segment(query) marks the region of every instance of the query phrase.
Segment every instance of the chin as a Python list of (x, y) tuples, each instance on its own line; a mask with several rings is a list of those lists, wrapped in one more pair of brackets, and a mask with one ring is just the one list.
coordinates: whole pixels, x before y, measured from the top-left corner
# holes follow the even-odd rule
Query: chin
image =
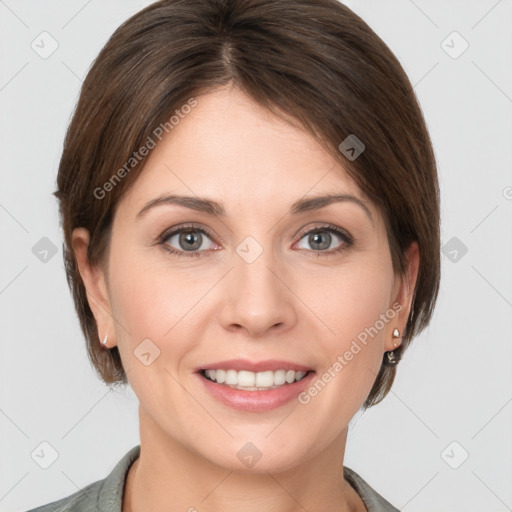
[(280, 441), (274, 443), (269, 439), (263, 439), (268, 432), (261, 436), (261, 441), (256, 440), (252, 441), (246, 436), (242, 439), (230, 439), (227, 446), (223, 447), (221, 451), (207, 453), (203, 452), (203, 456), (214, 464), (233, 472), (248, 474), (256, 474), (277, 473), (287, 471), (302, 464), (306, 455), (303, 449), (304, 443), (297, 441), (297, 443)]

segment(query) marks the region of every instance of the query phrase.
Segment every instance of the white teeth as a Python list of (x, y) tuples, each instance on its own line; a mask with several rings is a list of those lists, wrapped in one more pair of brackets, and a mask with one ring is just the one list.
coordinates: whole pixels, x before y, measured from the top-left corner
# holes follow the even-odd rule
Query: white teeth
[(236, 385), (238, 384), (237, 379), (237, 372), (234, 370), (227, 370), (225, 380), (225, 384), (232, 385)]
[(232, 384), (237, 384), (241, 386), (250, 387), (256, 386), (255, 385), (255, 381), (257, 380), (255, 375), (253, 372), (245, 371), (240, 371), (235, 377), (236, 382)]
[(276, 371), (273, 376), (273, 381), (275, 385), (283, 385), (286, 381), (286, 372), (283, 370), (279, 370), (281, 371)]
[(276, 386), (280, 386), (286, 383), (290, 384), (303, 379), (307, 372), (303, 371), (283, 370), (258, 372), (229, 370), (217, 369), (215, 370), (205, 370), (205, 374), (207, 378), (218, 383), (227, 385), (231, 387), (261, 389), (268, 389)]
[[(266, 371), (264, 372), (259, 372), (255, 374), (255, 386), (258, 387), (270, 387), (274, 385), (273, 378), (273, 373), (275, 372), (270, 371)], [(243, 382), (238, 384), (243, 385)]]

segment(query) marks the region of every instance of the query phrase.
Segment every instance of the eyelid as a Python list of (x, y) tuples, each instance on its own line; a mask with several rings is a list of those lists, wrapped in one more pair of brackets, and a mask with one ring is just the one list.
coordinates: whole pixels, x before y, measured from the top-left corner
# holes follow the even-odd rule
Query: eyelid
[(305, 228), (299, 232), (296, 236), (300, 239), (305, 235), (313, 232), (330, 231), (330, 230), (335, 231), (338, 235), (346, 238), (350, 243), (354, 243), (354, 239), (350, 233), (346, 230), (335, 225), (328, 223), (322, 223), (319, 226), (311, 228)]

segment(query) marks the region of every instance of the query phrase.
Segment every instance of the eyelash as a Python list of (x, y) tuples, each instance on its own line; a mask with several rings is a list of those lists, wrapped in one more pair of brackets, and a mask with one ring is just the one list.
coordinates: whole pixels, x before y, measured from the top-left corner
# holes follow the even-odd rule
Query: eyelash
[[(352, 237), (345, 231), (331, 224), (327, 224), (304, 232), (300, 234), (299, 239), (300, 240), (306, 235), (319, 232), (333, 232), (341, 238), (344, 243), (336, 249), (332, 249), (328, 251), (313, 251), (305, 249), (300, 249), (300, 251), (315, 252), (317, 257), (328, 256), (345, 251), (353, 245), (354, 241)], [(212, 239), (214, 238), (207, 230), (197, 227), (192, 224), (187, 224), (178, 227), (169, 233), (165, 232), (159, 237), (158, 244), (162, 246), (164, 250), (178, 257), (184, 256), (201, 257), (203, 251), (179, 251), (169, 246), (166, 242), (173, 236), (183, 231), (190, 230), (190, 231), (202, 233)]]

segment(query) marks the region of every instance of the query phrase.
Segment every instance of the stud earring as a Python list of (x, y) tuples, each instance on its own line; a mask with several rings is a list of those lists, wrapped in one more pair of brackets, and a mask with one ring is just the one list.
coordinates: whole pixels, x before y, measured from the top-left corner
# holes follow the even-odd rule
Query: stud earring
[(108, 338), (108, 332), (102, 342), (102, 345), (106, 346), (106, 345)]
[[(398, 360), (394, 353), (394, 351), (386, 351), (384, 357), (384, 364), (390, 366), (395, 366), (398, 362)], [(395, 339), (400, 337), (400, 332), (396, 327), (393, 331), (392, 335)], [(393, 344), (395, 348), (397, 347), (397, 343), (395, 341)]]

